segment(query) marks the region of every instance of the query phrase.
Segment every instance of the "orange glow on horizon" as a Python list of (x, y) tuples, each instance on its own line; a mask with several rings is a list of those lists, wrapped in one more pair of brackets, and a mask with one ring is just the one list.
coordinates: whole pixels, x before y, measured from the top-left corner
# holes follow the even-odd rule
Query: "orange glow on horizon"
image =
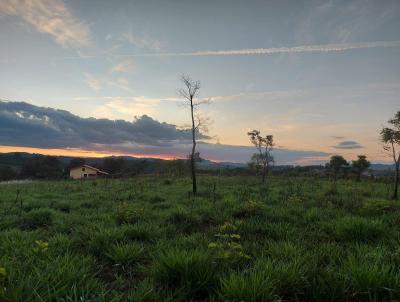
[(60, 156), (85, 157), (95, 157), (97, 158), (113, 156), (130, 156), (140, 158), (157, 158), (167, 160), (171, 160), (179, 158), (168, 155), (155, 154), (153, 155), (144, 154), (126, 153), (117, 153), (104, 151), (100, 151), (86, 150), (76, 148), (60, 149), (53, 149), (37, 148), (29, 147), (7, 146), (0, 146), (0, 153), (19, 152), (33, 153), (45, 155)]

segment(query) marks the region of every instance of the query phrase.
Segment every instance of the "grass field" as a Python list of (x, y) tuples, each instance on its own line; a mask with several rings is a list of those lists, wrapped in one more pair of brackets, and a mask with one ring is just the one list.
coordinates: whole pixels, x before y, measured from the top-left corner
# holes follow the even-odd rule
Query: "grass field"
[(365, 181), (360, 183), (346, 180), (338, 181), (336, 189), (329, 180), (307, 178), (272, 178), (268, 188), (261, 186), (258, 179), (250, 177), (221, 177), (201, 176), (199, 181), (200, 193), (194, 200), (189, 194), (190, 178), (173, 179), (150, 176), (117, 180), (37, 182), (22, 184), (0, 185), (0, 301), (387, 301), (400, 300), (400, 214), (398, 205), (389, 199), (392, 188), (389, 184)]

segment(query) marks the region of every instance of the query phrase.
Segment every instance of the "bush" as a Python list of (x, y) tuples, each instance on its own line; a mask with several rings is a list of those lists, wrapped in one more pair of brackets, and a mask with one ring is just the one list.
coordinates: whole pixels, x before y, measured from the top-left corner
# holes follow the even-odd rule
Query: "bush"
[(216, 274), (216, 269), (211, 257), (207, 252), (199, 250), (186, 251), (175, 248), (160, 253), (156, 258), (152, 272), (154, 279), (160, 285), (174, 290), (176, 295), (189, 299), (206, 299), (213, 288)]
[(228, 222), (227, 222), (220, 226), (218, 232), (215, 236), (217, 240), (208, 244), (208, 248), (213, 252), (217, 259), (230, 264), (240, 264), (247, 261), (252, 258), (244, 252), (243, 246), (240, 243), (240, 235), (236, 233), (237, 229), (236, 226)]
[(34, 229), (42, 227), (47, 227), (51, 225), (53, 220), (52, 212), (50, 210), (46, 209), (36, 209), (38, 210), (33, 210), (25, 214), (23, 218), (22, 224), (22, 228), (29, 229)]

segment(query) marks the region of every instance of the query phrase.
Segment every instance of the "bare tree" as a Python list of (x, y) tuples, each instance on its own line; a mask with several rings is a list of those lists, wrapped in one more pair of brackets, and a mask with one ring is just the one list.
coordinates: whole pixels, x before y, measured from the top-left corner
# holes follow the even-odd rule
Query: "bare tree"
[(273, 149), (274, 145), (273, 139), (273, 135), (267, 135), (264, 137), (261, 136), (259, 130), (254, 130), (247, 133), (250, 139), (251, 143), (255, 146), (258, 151), (259, 152), (252, 155), (252, 161), (257, 165), (262, 167), (262, 183), (265, 183), (267, 175), (269, 171), (270, 165), (275, 161), (271, 153)]
[(201, 86), (200, 82), (194, 80), (190, 77), (184, 74), (181, 79), (183, 86), (185, 87), (179, 90), (179, 95), (185, 99), (184, 104), (190, 107), (191, 122), (192, 144), (192, 150), (190, 156), (191, 167), (192, 187), (193, 194), (197, 194), (196, 168), (196, 160), (198, 156), (198, 153), (196, 153), (196, 143), (197, 145), (196, 136), (199, 133), (201, 128), (207, 130), (207, 120), (201, 117), (199, 113), (195, 111), (200, 105), (209, 103), (209, 100), (199, 100), (199, 93)]

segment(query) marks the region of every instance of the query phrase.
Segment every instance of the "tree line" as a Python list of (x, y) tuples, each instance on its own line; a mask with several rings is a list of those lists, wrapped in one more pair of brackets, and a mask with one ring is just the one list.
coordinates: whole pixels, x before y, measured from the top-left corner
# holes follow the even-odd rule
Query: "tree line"
[[(398, 189), (400, 178), (400, 110), (388, 122), (388, 127), (384, 127), (380, 132), (380, 138), (383, 145), (383, 149), (388, 152), (394, 163), (395, 168), (394, 183), (393, 199), (398, 199)], [(251, 142), (258, 151), (252, 155), (249, 166), (255, 168), (256, 172), (261, 170), (262, 179), (262, 183), (265, 184), (270, 167), (274, 162), (273, 154), (271, 154), (274, 146), (273, 135), (268, 135), (262, 136), (260, 130), (254, 130), (247, 133)], [(333, 178), (335, 185), (338, 178), (341, 174), (346, 174), (355, 173), (359, 182), (363, 173), (370, 167), (370, 163), (367, 159), (367, 155), (358, 155), (358, 158), (350, 163), (346, 161), (344, 157), (340, 155), (333, 155), (330, 160), (326, 165), (326, 169), (329, 170)]]

